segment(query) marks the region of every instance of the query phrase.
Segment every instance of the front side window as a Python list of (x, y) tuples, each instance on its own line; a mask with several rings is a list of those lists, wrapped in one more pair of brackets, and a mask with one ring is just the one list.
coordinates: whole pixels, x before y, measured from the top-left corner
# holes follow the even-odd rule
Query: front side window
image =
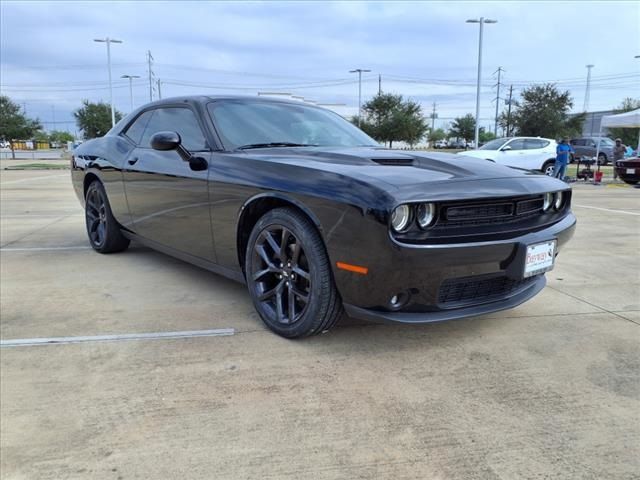
[(315, 107), (281, 102), (270, 102), (246, 100), (221, 100), (208, 104), (209, 112), (226, 149), (233, 150), (240, 148), (257, 148), (271, 144), (275, 146), (339, 146), (344, 147), (367, 146), (379, 146), (376, 142), (352, 124), (333, 112)]
[(507, 138), (504, 138), (500, 139), (496, 139), (488, 142), (481, 147), (480, 146), (480, 150), (497, 150), (501, 148), (509, 139)]
[(187, 150), (192, 152), (208, 150), (208, 146), (206, 140), (198, 122), (194, 112), (188, 108), (180, 107), (169, 107), (152, 110), (153, 114), (148, 123), (140, 142), (141, 147), (146, 148), (150, 148), (150, 139), (156, 133), (164, 131), (175, 131), (180, 135), (183, 145)]
[(125, 130), (124, 134), (136, 144), (139, 145), (146, 127), (154, 111), (146, 111), (137, 117), (131, 125)]

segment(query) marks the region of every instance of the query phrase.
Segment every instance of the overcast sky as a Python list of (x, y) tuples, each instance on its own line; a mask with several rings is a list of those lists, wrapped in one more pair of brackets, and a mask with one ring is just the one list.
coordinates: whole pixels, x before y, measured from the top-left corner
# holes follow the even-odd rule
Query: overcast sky
[(484, 16), (499, 22), (485, 26), (484, 37), (481, 122), (492, 126), (496, 78), (491, 75), (500, 65), (504, 70), (502, 96), (507, 96), (507, 86), (513, 84), (516, 93), (532, 83), (554, 81), (572, 93), (575, 111), (583, 111), (587, 64), (594, 64), (589, 110), (604, 110), (617, 106), (625, 97), (640, 98), (640, 44), (640, 2), (479, 2), (170, 2), (13, 2), (1, 1), (1, 93), (25, 104), (28, 114), (37, 117), (50, 129), (55, 116), (57, 128), (74, 130), (71, 113), (84, 99), (109, 101), (105, 44), (94, 43), (92, 39), (109, 36), (125, 42), (112, 46), (115, 107), (125, 113), (130, 110), (128, 83), (120, 78), (124, 73), (143, 77), (133, 84), (135, 106), (150, 100), (145, 52), (152, 51), (154, 76), (161, 80), (162, 97), (186, 94), (285, 92), (323, 103), (346, 104), (335, 109), (344, 115), (357, 112), (357, 77), (348, 71), (359, 67), (373, 71), (363, 76), (363, 101), (376, 94), (381, 73), (383, 90), (403, 94), (422, 103), (427, 113), (436, 101), (439, 118), (437, 126), (445, 126), (450, 118), (475, 111), (475, 85), (477, 70), (478, 24), (465, 24), (466, 19)]

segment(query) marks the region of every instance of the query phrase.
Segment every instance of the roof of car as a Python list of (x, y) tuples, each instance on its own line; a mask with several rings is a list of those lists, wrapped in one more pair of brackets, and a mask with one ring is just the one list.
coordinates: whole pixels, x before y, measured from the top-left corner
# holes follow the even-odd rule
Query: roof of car
[(190, 96), (178, 96), (165, 98), (148, 103), (144, 106), (171, 104), (186, 102), (198, 102), (202, 103), (215, 100), (244, 100), (285, 103), (296, 104), (302, 104), (311, 106), (315, 105), (302, 102), (298, 100), (285, 98), (262, 96), (236, 95), (192, 95)]

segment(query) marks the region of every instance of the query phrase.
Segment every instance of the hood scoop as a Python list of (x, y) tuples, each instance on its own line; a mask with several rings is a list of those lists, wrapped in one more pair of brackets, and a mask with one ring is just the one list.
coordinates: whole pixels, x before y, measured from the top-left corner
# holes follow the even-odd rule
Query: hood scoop
[(398, 157), (394, 158), (371, 158), (372, 161), (376, 163), (381, 165), (392, 166), (410, 166), (414, 165), (414, 159), (410, 157)]

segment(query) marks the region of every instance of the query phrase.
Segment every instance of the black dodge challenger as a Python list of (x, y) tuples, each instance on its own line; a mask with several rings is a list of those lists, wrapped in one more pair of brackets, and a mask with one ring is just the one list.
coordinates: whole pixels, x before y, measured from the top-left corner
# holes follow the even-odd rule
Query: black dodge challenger
[(244, 283), (262, 320), (276, 333), (291, 338), (315, 334), (331, 329), (343, 311), (356, 318), (418, 323), (460, 318), (511, 308), (535, 296), (545, 285), (545, 272), (552, 269), (559, 250), (572, 236), (576, 221), (570, 209), (571, 191), (564, 182), (532, 172), (517, 171), (491, 162), (440, 153), (396, 151), (384, 148), (334, 112), (300, 103), (256, 97), (206, 96), (166, 99), (143, 106), (120, 121), (106, 136), (83, 143), (74, 151), (71, 180), (84, 207), (89, 244), (100, 253), (122, 252), (132, 240)]

